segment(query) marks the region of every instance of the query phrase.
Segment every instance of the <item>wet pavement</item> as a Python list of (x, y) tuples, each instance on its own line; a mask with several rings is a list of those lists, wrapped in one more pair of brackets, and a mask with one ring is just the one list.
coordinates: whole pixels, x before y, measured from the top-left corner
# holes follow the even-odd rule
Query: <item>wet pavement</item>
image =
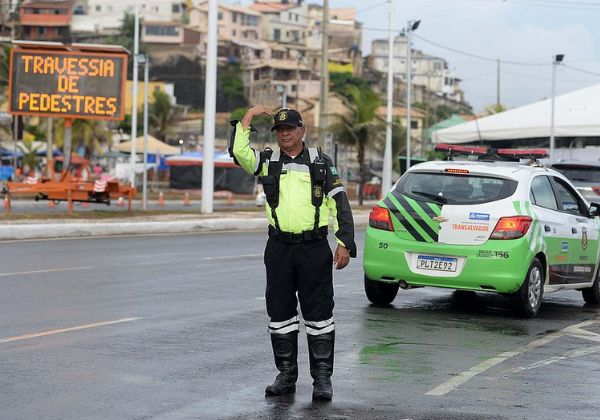
[[(0, 243), (0, 380), (0, 419), (36, 418), (61, 419), (104, 418), (137, 419), (365, 419), (595, 419), (600, 405), (600, 308), (584, 305), (580, 293), (573, 291), (548, 294), (536, 319), (515, 319), (504, 296), (458, 292), (425, 288), (399, 292), (394, 304), (383, 308), (370, 305), (363, 293), (361, 260), (353, 260), (348, 268), (335, 273), (336, 361), (333, 380), (335, 396), (331, 403), (312, 403), (305, 334), (299, 336), (299, 380), (295, 396), (264, 399), (264, 388), (276, 375), (266, 327), (268, 321), (264, 307), (264, 269), (261, 257), (266, 238), (265, 232), (247, 232), (76, 239), (55, 241), (16, 241)], [(365, 232), (359, 231), (360, 250)]]

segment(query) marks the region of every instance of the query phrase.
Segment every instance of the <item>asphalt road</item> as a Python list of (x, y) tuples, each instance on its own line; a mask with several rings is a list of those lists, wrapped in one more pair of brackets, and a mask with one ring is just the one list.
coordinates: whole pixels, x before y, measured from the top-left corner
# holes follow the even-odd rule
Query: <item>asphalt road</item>
[[(562, 292), (547, 296), (536, 320), (523, 320), (513, 317), (504, 298), (489, 294), (468, 294), (436, 289), (401, 291), (392, 307), (371, 307), (363, 294), (361, 259), (336, 274), (336, 365), (333, 379), (335, 395), (332, 403), (312, 403), (305, 337), (300, 334), (300, 377), (295, 397), (264, 399), (264, 388), (276, 376), (266, 326), (262, 253), (265, 242), (264, 232), (2, 242), (0, 246), (0, 419), (207, 419), (232, 418), (271, 419), (290, 418), (489, 419), (597, 419), (600, 406), (600, 307), (585, 306), (578, 292)], [(359, 232), (359, 250), (365, 233)]]

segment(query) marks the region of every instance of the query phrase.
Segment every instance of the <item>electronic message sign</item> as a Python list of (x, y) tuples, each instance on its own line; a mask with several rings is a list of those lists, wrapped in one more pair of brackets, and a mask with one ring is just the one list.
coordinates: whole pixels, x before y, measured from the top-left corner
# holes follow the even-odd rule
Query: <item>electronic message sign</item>
[(113, 120), (123, 120), (125, 116), (125, 97), (124, 93), (127, 67), (127, 54), (39, 50), (13, 49), (11, 52), (9, 97), (9, 112), (15, 114), (70, 118), (79, 118)]

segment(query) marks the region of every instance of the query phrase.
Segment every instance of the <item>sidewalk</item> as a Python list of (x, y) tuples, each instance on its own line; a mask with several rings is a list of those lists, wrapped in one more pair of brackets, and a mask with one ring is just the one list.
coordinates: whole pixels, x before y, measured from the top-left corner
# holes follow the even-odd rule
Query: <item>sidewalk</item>
[[(264, 212), (248, 211), (237, 212), (217, 212), (210, 214), (170, 214), (134, 217), (105, 220), (65, 220), (55, 221), (50, 217), (37, 220), (12, 220), (1, 221), (0, 228), (0, 241), (7, 240), (65, 238), (139, 234), (167, 234), (235, 230), (261, 230), (267, 228), (268, 223)], [(368, 222), (369, 210), (354, 210), (355, 227), (364, 227)]]

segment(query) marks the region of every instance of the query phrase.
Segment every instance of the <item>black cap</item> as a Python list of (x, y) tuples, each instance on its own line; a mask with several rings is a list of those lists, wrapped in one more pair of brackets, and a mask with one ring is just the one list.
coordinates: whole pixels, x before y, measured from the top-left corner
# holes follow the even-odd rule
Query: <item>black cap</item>
[(285, 125), (295, 127), (303, 127), (303, 124), (301, 116), (299, 112), (293, 109), (289, 109), (283, 108), (278, 111), (274, 116), (274, 124), (270, 131), (274, 131), (277, 127), (281, 125)]

